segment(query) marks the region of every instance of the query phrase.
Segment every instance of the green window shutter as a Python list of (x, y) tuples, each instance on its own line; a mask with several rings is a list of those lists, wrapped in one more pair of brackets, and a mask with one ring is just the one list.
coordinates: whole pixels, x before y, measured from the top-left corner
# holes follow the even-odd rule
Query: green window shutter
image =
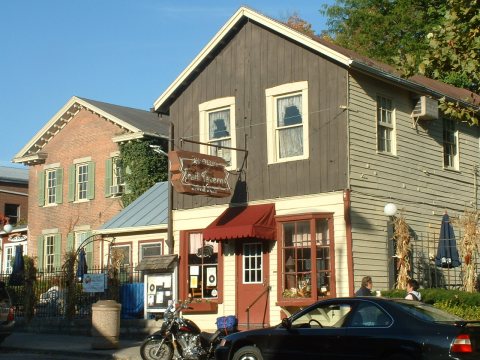
[(105, 197), (109, 197), (111, 195), (110, 188), (110, 187), (113, 183), (113, 166), (112, 168), (113, 163), (112, 158), (110, 158), (106, 160), (105, 165)]
[(63, 169), (61, 168), (57, 169), (56, 170), (56, 183), (57, 181), (55, 192), (55, 197), (56, 201), (54, 201), (58, 204), (61, 204), (63, 201)]
[(43, 270), (44, 264), (44, 237), (43, 235), (39, 235), (37, 239), (37, 252), (38, 266), (38, 270), (41, 271)]
[[(94, 247), (94, 243), (93, 238), (90, 238), (88, 241), (87, 245), (85, 246), (85, 250), (87, 262), (87, 265), (89, 270), (92, 269), (93, 265)], [(90, 231), (87, 232), (87, 237), (86, 239), (91, 236), (92, 236), (92, 232)]]
[(68, 201), (71, 202), (75, 201), (75, 194), (76, 174), (76, 167), (73, 163), (73, 165), (70, 165), (69, 169), (68, 188)]
[(75, 247), (74, 249), (75, 244), (74, 239), (74, 233), (71, 233), (71, 232), (67, 234), (67, 251), (76, 251)]
[(58, 271), (61, 267), (62, 254), (61, 251), (61, 235), (59, 234), (55, 234), (54, 241), (54, 268)]
[(93, 162), (88, 162), (88, 179), (87, 194), (87, 198), (90, 200), (94, 199), (95, 193), (95, 163)]
[(45, 204), (45, 171), (43, 170), (44, 171), (40, 171), (38, 175), (38, 205), (40, 206), (44, 206)]

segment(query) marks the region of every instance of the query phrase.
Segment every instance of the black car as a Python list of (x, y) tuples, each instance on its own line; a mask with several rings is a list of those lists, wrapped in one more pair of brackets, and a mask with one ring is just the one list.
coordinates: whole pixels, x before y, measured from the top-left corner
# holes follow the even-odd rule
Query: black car
[(7, 290), (4, 282), (0, 282), (0, 343), (9, 335), (11, 334), (14, 324), (14, 315), (13, 308), (11, 304), (11, 299)]
[(480, 359), (480, 321), (466, 321), (424, 303), (410, 300), (375, 297), (332, 298), (318, 302), (282, 321), (280, 325), (268, 328), (239, 332), (225, 337), (215, 352), (216, 360), (323, 359), (373, 359), (404, 360)]

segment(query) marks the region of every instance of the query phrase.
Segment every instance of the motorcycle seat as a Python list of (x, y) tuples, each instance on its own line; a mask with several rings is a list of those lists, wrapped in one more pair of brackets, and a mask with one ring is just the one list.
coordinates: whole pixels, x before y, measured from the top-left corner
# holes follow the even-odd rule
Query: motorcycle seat
[(217, 330), (213, 333), (205, 332), (202, 331), (199, 336), (210, 343), (212, 343), (217, 340), (217, 339), (222, 333), (222, 331), (221, 330)]

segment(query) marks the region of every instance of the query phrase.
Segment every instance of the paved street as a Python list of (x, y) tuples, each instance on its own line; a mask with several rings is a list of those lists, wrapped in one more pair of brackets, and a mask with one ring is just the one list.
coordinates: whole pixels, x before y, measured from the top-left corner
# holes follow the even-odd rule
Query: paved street
[[(3, 349), (0, 353), (0, 360), (36, 360), (83, 360), (87, 359), (87, 356), (71, 356), (64, 354), (56, 354), (34, 353), (28, 350), (7, 350)], [(88, 359), (94, 360), (111, 359), (111, 357), (99, 356), (89, 356)]]

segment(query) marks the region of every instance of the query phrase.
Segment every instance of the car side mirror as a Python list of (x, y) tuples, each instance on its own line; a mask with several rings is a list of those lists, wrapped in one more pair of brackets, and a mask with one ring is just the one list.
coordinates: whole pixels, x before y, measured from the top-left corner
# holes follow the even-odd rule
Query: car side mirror
[(281, 326), (287, 329), (290, 329), (292, 324), (290, 318), (283, 318), (281, 324), (283, 325)]

